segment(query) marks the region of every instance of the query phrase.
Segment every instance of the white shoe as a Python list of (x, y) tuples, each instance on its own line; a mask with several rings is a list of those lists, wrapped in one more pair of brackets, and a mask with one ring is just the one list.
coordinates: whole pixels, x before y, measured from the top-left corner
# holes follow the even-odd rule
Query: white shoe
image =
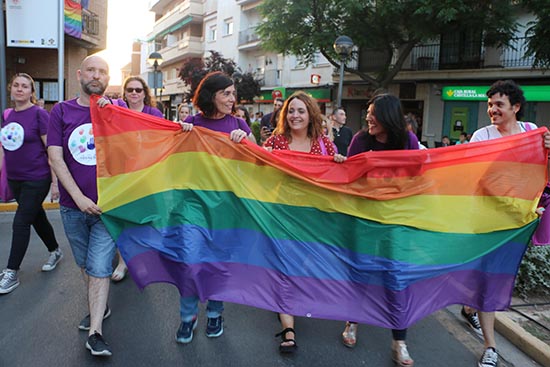
[(48, 272), (54, 270), (61, 259), (63, 258), (63, 254), (60, 248), (57, 248), (55, 251), (51, 252), (47, 261), (42, 267), (42, 271)]
[(495, 349), (490, 347), (485, 350), (478, 363), (478, 367), (496, 367), (498, 364), (498, 355)]
[(16, 288), (18, 287), (20, 283), (17, 276), (17, 271), (6, 269), (3, 272), (3, 276), (1, 280), (0, 281), (0, 294), (6, 294), (11, 292)]

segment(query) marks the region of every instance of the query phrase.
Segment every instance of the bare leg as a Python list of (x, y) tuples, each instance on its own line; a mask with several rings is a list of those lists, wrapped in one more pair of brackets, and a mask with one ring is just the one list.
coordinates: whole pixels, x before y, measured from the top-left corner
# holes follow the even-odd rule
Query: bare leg
[[(284, 314), (279, 314), (280, 320), (282, 326), (282, 330), (287, 329), (285, 328), (290, 328), (294, 329), (294, 318), (292, 315)], [(293, 332), (287, 332), (283, 337), (287, 339), (295, 339), (295, 333)], [(282, 341), (281, 346), (292, 346), (296, 343), (290, 341), (288, 342), (283, 342)]]
[(483, 333), (485, 349), (491, 347), (496, 349), (496, 345), (494, 329), (495, 317), (495, 312), (479, 312), (478, 314), (481, 327)]
[(127, 271), (127, 266), (119, 251), (117, 249), (116, 255), (118, 259), (118, 264), (113, 273), (111, 277), (112, 280), (116, 282), (123, 280), (125, 278)]
[(88, 298), (90, 313), (90, 326), (89, 336), (96, 332), (102, 335), (102, 324), (109, 291), (109, 278), (99, 278), (88, 276), (89, 280), (88, 294)]

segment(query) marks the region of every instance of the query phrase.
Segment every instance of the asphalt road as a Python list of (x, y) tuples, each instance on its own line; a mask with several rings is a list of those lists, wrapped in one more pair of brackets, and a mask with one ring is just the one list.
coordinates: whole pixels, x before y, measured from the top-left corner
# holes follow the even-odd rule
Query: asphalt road
[[(175, 287), (167, 284), (154, 284), (140, 292), (130, 278), (112, 286), (109, 303), (113, 315), (104, 322), (104, 336), (113, 349), (113, 357), (92, 357), (85, 348), (87, 333), (78, 330), (77, 325), (87, 312), (84, 283), (75, 264), (62, 228), (59, 212), (53, 209), (48, 215), (55, 229), (65, 257), (54, 272), (46, 273), (39, 271), (47, 258), (47, 250), (33, 232), (30, 246), (19, 273), (21, 285), (10, 294), (0, 296), (0, 367), (39, 366), (237, 366), (321, 366), (394, 366), (390, 353), (391, 331), (366, 325), (359, 326), (358, 343), (355, 349), (348, 349), (342, 345), (340, 336), (344, 326), (344, 322), (298, 318), (296, 323), (298, 352), (290, 356), (281, 356), (277, 349), (279, 340), (273, 336), (281, 329), (274, 313), (241, 305), (226, 303), (224, 335), (215, 339), (207, 339), (204, 333), (205, 321), (203, 307), (193, 342), (187, 346), (175, 343), (175, 334), (179, 324), (179, 297)], [(458, 315), (459, 306), (453, 306), (424, 319), (409, 329), (408, 346), (416, 366), (433, 366), (474, 367), (483, 349), (482, 341), (465, 327)], [(500, 366), (534, 367), (538, 366), (515, 348), (499, 338)], [(13, 213), (0, 212), (0, 268), (6, 267), (10, 244)]]

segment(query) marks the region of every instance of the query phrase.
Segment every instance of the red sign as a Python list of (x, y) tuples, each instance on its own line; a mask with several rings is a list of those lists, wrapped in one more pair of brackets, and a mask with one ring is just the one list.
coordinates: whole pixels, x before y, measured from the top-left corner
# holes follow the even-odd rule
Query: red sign
[(279, 90), (273, 90), (272, 93), (272, 98), (274, 99), (278, 98), (282, 98), (282, 92)]
[(316, 84), (316, 85), (320, 84), (321, 80), (321, 75), (315, 74), (311, 74), (310, 79), (311, 84)]

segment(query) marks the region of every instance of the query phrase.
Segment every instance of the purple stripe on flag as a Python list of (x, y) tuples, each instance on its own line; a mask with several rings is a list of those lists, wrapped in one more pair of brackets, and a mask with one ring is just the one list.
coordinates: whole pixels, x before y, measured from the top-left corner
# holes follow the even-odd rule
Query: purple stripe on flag
[(351, 282), (330, 280), (322, 280), (304, 277), (290, 277), (275, 271), (251, 265), (232, 263), (202, 263), (189, 265), (172, 261), (161, 256), (156, 251), (149, 251), (133, 257), (128, 264), (131, 275), (141, 289), (150, 283), (167, 282), (176, 285), (182, 295), (197, 295), (202, 300), (210, 299), (226, 301), (294, 315), (324, 319), (349, 320), (388, 328), (403, 329), (438, 310), (452, 304), (466, 304), (484, 311), (493, 311), (506, 309), (509, 305), (515, 276), (507, 274), (484, 273), (474, 270), (452, 272), (416, 283), (402, 291), (392, 291), (376, 285), (359, 284)]

